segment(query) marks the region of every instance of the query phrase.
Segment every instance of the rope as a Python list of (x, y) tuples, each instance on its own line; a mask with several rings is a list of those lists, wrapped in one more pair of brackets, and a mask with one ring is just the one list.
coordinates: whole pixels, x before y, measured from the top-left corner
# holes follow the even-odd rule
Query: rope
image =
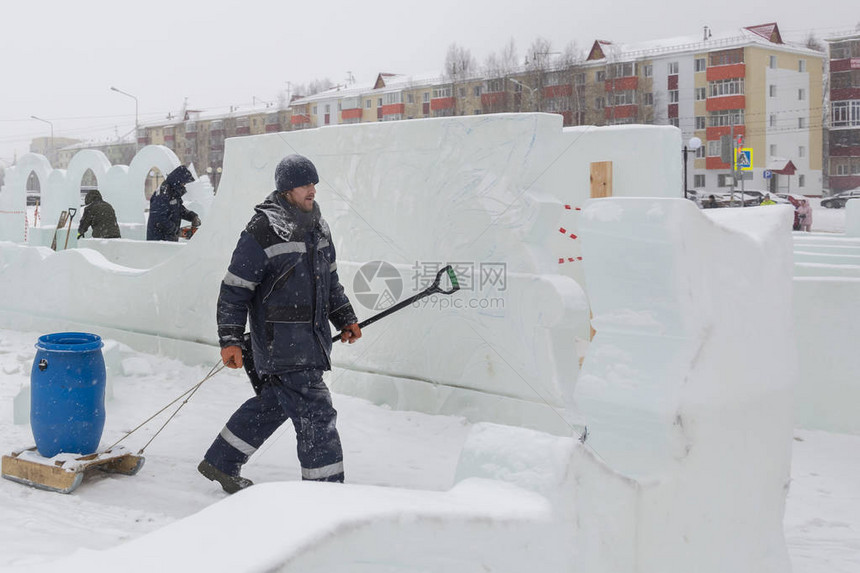
[(142, 422), (106, 449), (106, 451), (109, 451), (132, 434), (141, 428), (147, 423), (184, 397), (185, 399), (143, 447), (138, 451), (137, 455), (141, 455), (148, 446), (161, 432), (166, 426), (176, 415), (179, 411), (190, 399), (202, 384), (219, 372), (226, 366), (219, 360), (202, 380), (181, 394), (154, 414)]

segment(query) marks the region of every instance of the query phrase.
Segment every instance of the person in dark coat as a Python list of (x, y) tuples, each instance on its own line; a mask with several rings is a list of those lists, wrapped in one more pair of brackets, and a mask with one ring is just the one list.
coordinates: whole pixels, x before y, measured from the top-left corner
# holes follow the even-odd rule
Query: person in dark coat
[[(255, 389), (259, 393), (240, 406), (223, 427), (197, 468), (209, 480), (217, 481), (230, 494), (253, 484), (239, 475), (243, 463), (289, 418), (295, 427), (302, 480), (344, 482), (343, 454), (330, 393), (323, 380), (323, 372), (331, 369), (330, 353), (332, 345), (329, 321), (341, 332), (341, 342), (353, 342), (362, 336), (357, 319), (338, 277), (335, 251), (330, 231), (314, 198), (319, 179), (314, 164), (303, 156), (289, 155), (278, 164), (275, 174), (276, 190), (263, 201), (240, 236), (221, 287), (217, 307), (218, 333), (223, 364), (238, 369), (252, 357), (252, 381), (262, 381)], [(246, 319), (250, 326), (250, 356), (243, 357)]]
[(150, 199), (150, 207), (146, 240), (151, 241), (178, 241), (182, 219), (191, 222), (192, 227), (198, 227), (201, 223), (197, 214), (185, 208), (182, 197), (186, 192), (186, 184), (194, 181), (194, 177), (185, 166), (180, 165), (171, 172), (159, 188)]
[(110, 204), (103, 200), (99, 190), (89, 190), (85, 197), (85, 208), (79, 224), (77, 238), (79, 239), (85, 236), (86, 232), (92, 227), (92, 238), (120, 238), (121, 236), (114, 209)]

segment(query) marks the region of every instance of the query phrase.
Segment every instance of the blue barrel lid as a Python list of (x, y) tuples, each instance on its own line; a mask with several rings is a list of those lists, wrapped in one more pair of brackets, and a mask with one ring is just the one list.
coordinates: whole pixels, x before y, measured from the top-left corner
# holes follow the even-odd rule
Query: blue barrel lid
[(103, 347), (102, 339), (96, 334), (76, 332), (63, 332), (61, 333), (53, 333), (40, 336), (35, 347), (39, 349), (55, 351), (65, 351), (84, 352), (97, 350)]

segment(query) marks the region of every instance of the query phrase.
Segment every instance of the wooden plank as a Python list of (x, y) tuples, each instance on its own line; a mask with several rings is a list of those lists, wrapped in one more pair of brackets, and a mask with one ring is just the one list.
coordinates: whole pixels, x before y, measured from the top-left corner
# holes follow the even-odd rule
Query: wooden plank
[(590, 163), (590, 196), (593, 198), (612, 197), (612, 161), (604, 161), (602, 162), (594, 162)]
[(37, 463), (10, 456), (2, 456), (2, 477), (36, 487), (64, 493), (70, 493), (79, 485), (83, 477), (82, 473), (68, 471), (56, 466)]
[(127, 475), (134, 475), (141, 469), (145, 460), (142, 456), (130, 454), (125, 448), (120, 447), (110, 451), (91, 454), (71, 459), (42, 458), (35, 453), (35, 447), (15, 452), (2, 458), (2, 477), (37, 488), (63, 493), (70, 493), (80, 485), (86, 472), (93, 469), (98, 469), (108, 473), (119, 473)]

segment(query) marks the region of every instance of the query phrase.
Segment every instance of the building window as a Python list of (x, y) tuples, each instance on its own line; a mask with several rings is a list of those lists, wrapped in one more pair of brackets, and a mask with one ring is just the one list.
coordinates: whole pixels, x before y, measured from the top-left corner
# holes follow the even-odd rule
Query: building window
[(802, 117), (798, 118), (798, 128), (801, 129), (805, 129), (806, 127), (806, 118)]
[(707, 95), (707, 88), (703, 87), (699, 88), (695, 88), (695, 100), (697, 101), (701, 101), (706, 99)]
[(773, 55), (772, 54), (769, 58), (769, 66), (772, 70), (777, 68), (777, 56)]
[(669, 93), (669, 103), (678, 103), (679, 99), (679, 90), (671, 90), (667, 93)]
[(577, 86), (581, 86), (585, 84), (586, 82), (586, 76), (584, 72), (582, 73), (578, 73), (574, 75), (574, 84)]
[(429, 103), (430, 99), (430, 92), (424, 92), (423, 95), (423, 103)]
[(801, 72), (806, 72), (806, 60), (802, 59), (801, 58), (798, 62), (798, 71)]
[(614, 69), (614, 78), (631, 77), (636, 76), (636, 64), (632, 62), (625, 62), (621, 63), (615, 64)]
[(695, 129), (698, 130), (702, 130), (706, 128), (706, 118), (703, 116), (696, 116), (695, 119)]
[(466, 95), (467, 91), (465, 87), (460, 87), (459, 90), (459, 97), (464, 98), (462, 97), (466, 97)]
[(709, 66), (718, 66), (735, 64), (744, 62), (744, 49), (741, 48), (721, 51), (708, 54)]
[(803, 187), (805, 187), (805, 175), (802, 174), (798, 176), (798, 186), (802, 188)]
[(366, 106), (365, 104), (366, 109), (370, 109), (372, 104), (372, 100), (369, 99), (365, 101)]
[(654, 94), (651, 92), (646, 92), (643, 96), (643, 101), (644, 105), (653, 106), (654, 102)]
[(770, 156), (773, 157), (777, 155), (777, 145), (775, 144), (770, 144), (769, 148)]
[(694, 174), (694, 179), (693, 184), (694, 188), (702, 188), (706, 187), (705, 179), (705, 175), (703, 174), (696, 174), (695, 176)]
[(482, 86), (478, 85), (480, 86), (475, 86), (473, 90), (473, 93), (475, 97), (480, 97), (482, 93)]
[(718, 187), (732, 187), (733, 183), (733, 178), (731, 174), (719, 174), (718, 177)]
[(709, 97), (717, 97), (731, 95), (740, 95), (744, 94), (744, 78), (731, 78), (733, 79), (728, 79), (709, 82)]
[(723, 110), (712, 112), (708, 115), (709, 121), (709, 127), (721, 127), (733, 125), (744, 125), (744, 109), (737, 109), (735, 110)]
[(383, 98), (379, 97), (377, 103), (377, 107), (382, 107), (383, 105)]
[(595, 98), (595, 109), (600, 110), (604, 109), (605, 105), (605, 99), (602, 97), (599, 97)]
[(408, 94), (407, 95), (407, 103), (412, 104), (414, 103), (414, 94), (410, 93)]
[(614, 105), (618, 106), (621, 105), (632, 105), (636, 103), (636, 90), (624, 90), (622, 91), (615, 92), (612, 94), (614, 97)]
[(707, 143), (707, 155), (710, 157), (719, 157), (721, 154), (721, 140), (709, 140)]
[(313, 115), (317, 115), (318, 111), (318, 105), (317, 107), (316, 105), (312, 107), (312, 113)]
[(860, 100), (847, 100), (845, 101), (839, 101), (831, 103), (832, 111), (832, 127), (856, 127), (860, 126)]
[(798, 157), (802, 158), (806, 156), (806, 150), (805, 146), (799, 146), (798, 149)]
[(704, 58), (696, 58), (695, 61), (695, 72), (701, 72), (706, 70), (706, 59)]
[(673, 118), (669, 118), (669, 124), (675, 127), (679, 127), (679, 118), (677, 117), (671, 117)]
[[(596, 82), (605, 82), (606, 78), (606, 75), (605, 70), (600, 70), (595, 73)], [(646, 66), (646, 71), (648, 67), (649, 66)]]
[(799, 88), (798, 91), (798, 100), (803, 101), (806, 99), (806, 92), (804, 88)]
[(486, 81), (486, 92), (491, 93), (498, 93), (504, 91), (504, 79), (495, 79)]
[(769, 86), (769, 97), (776, 97), (777, 91), (777, 87), (774, 83)]
[(776, 126), (777, 117), (776, 114), (770, 114), (769, 117), (769, 127), (775, 128)]
[(668, 65), (668, 75), (677, 75), (679, 72), (679, 66), (678, 62), (670, 62)]
[(383, 99), (384, 105), (389, 105), (402, 103), (401, 92), (392, 92), (384, 94)]
[(434, 88), (432, 98), (435, 99), (444, 98), (448, 98), (452, 97), (452, 87), (446, 87), (444, 88)]
[(643, 65), (643, 75), (645, 78), (649, 78), (653, 76), (653, 65), (651, 64), (647, 64)]
[(704, 146), (700, 146), (697, 150), (696, 148), (695, 157), (698, 158), (705, 158), (706, 147)]

